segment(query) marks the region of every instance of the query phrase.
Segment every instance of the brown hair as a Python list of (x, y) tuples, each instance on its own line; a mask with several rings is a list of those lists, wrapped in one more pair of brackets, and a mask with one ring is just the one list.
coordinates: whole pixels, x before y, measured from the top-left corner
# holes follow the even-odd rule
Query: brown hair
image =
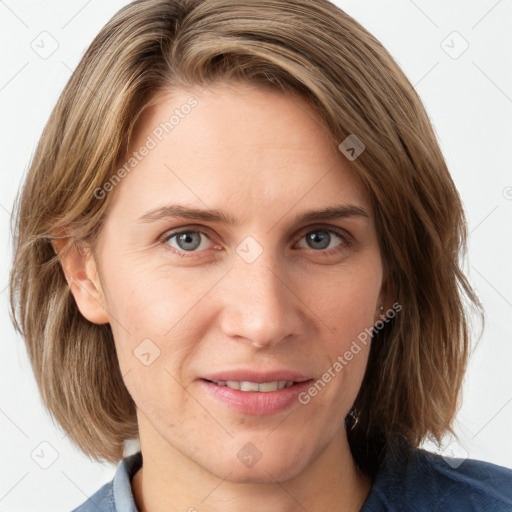
[(366, 471), (373, 472), (381, 454), (392, 449), (397, 435), (416, 447), (427, 437), (439, 441), (450, 428), (459, 404), (459, 396), (468, 354), (468, 322), (463, 302), (481, 307), (461, 270), (460, 259), (466, 244), (466, 226), (461, 202), (448, 171), (426, 113), (414, 89), (387, 51), (359, 24), (327, 0), (139, 0), (120, 10), (95, 38), (62, 93), (42, 134), (17, 206), (15, 256), (11, 277), (11, 305), (16, 327), (23, 333), (44, 404), (82, 450), (94, 458), (119, 461), (124, 441), (137, 436), (136, 410), (120, 374), (110, 326), (90, 323), (79, 313), (51, 242), (64, 232), (72, 244), (93, 244), (109, 204), (109, 196), (98, 200), (94, 192), (111, 178), (127, 150), (138, 119), (158, 92), (169, 88), (211, 84), (216, 79), (237, 80), (277, 88), (286, 93), (298, 93), (312, 104), (326, 123), (336, 146), (353, 133), (366, 147), (352, 165), (372, 197), (383, 261), (398, 302), (404, 309), (373, 337), (366, 374), (347, 422), (350, 445), (357, 463)]

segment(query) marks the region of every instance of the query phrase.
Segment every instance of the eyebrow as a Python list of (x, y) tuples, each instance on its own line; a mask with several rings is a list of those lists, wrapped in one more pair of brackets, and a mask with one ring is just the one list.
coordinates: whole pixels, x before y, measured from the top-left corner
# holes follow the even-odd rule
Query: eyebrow
[[(149, 223), (172, 218), (179, 218), (224, 224), (230, 226), (237, 225), (237, 219), (231, 215), (221, 210), (213, 209), (203, 209), (191, 208), (180, 205), (171, 204), (148, 211), (138, 219), (141, 222)], [(360, 206), (348, 204), (340, 204), (342, 205), (331, 206), (318, 209), (312, 209), (297, 215), (293, 221), (297, 224), (319, 220), (330, 220), (357, 216), (369, 219), (369, 213)]]

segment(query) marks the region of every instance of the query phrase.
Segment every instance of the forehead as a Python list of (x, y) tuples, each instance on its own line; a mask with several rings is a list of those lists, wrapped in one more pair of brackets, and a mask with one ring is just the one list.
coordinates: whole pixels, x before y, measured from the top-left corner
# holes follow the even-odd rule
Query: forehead
[(173, 89), (160, 94), (139, 120), (130, 148), (131, 159), (123, 163), (131, 170), (113, 192), (113, 207), (129, 207), (131, 216), (169, 201), (204, 207), (233, 209), (242, 220), (247, 220), (256, 213), (273, 221), (288, 211), (348, 202), (370, 208), (365, 189), (345, 158), (341, 154), (322, 120), (307, 101), (301, 97), (251, 85), (250, 84), (214, 84), (207, 88)]

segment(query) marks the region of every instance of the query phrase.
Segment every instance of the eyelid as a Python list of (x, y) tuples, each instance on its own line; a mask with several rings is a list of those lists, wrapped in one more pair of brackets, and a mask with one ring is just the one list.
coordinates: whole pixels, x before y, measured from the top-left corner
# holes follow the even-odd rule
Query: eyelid
[[(343, 228), (334, 225), (317, 223), (317, 224), (308, 225), (298, 230), (292, 237), (303, 236), (311, 231), (323, 229), (328, 231), (331, 230), (342, 236), (353, 238), (350, 232)], [(197, 231), (209, 236), (215, 232), (206, 226), (197, 224), (197, 225), (192, 224), (170, 229), (158, 237), (159, 240), (167, 240), (172, 236), (182, 232), (191, 231)]]
[(305, 227), (298, 231), (296, 235), (301, 238), (308, 233), (314, 231), (319, 230), (317, 231), (324, 230), (329, 232), (333, 232), (348, 242), (355, 240), (352, 234), (345, 229), (338, 226), (327, 224), (314, 224)]
[(203, 225), (187, 225), (174, 228), (168, 230), (158, 237), (158, 241), (162, 242), (166, 242), (168, 240), (173, 236), (185, 232), (198, 232), (203, 234), (211, 240), (212, 235), (214, 232), (209, 228)]
[[(307, 234), (315, 230), (319, 231), (322, 230), (333, 233), (338, 236), (346, 246), (350, 246), (354, 239), (350, 232), (338, 226), (318, 223), (306, 226), (297, 231), (295, 235), (291, 238), (296, 238), (296, 244)], [(171, 229), (159, 236), (158, 241), (161, 243), (166, 244), (172, 237), (184, 232), (197, 232), (202, 234), (207, 237), (212, 244), (216, 244), (212, 239), (212, 235), (217, 236), (213, 230), (203, 225), (192, 225), (186, 225)], [(206, 251), (180, 251), (173, 247), (169, 246), (174, 253), (191, 256)], [(316, 251), (314, 252), (323, 253), (329, 253), (330, 250), (334, 251), (338, 248), (328, 249), (329, 250)]]

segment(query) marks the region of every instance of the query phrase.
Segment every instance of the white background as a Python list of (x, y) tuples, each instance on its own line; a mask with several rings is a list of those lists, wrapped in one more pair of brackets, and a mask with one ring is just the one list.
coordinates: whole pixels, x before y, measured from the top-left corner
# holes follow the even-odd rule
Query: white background
[[(397, 0), (383, 2), (378, 0), (338, 0), (337, 4), (358, 20), (384, 44), (403, 68), (423, 99), (434, 125), (449, 166), (466, 208), (471, 233), (467, 266), (470, 278), (486, 308), (487, 318), (486, 328), (473, 354), (464, 387), (463, 404), (455, 425), (460, 442), (443, 448), (444, 453), (470, 457), (512, 467), (512, 393), (510, 363), (512, 359), (512, 274), (511, 270), (512, 182), (511, 162), (512, 140), (512, 0), (455, 1)], [(0, 78), (1, 144), (0, 229), (2, 243), (0, 253), (0, 323), (2, 335), (0, 415), (1, 454), (0, 493), (0, 511), (27, 512), (49, 511), (66, 512), (78, 505), (113, 476), (114, 467), (89, 461), (75, 449), (43, 410), (21, 338), (13, 330), (7, 310), (7, 281), (12, 252), (10, 237), (10, 214), (14, 198), (44, 125), (62, 89), (86, 48), (103, 25), (126, 1), (101, 2), (97, 0), (48, 1), (44, 2), (0, 0), (1, 72)], [(31, 48), (44, 37), (46, 49), (58, 43), (56, 51), (44, 60)], [(55, 460), (47, 470), (36, 464), (48, 464)], [(458, 56), (467, 43), (468, 49)]]

